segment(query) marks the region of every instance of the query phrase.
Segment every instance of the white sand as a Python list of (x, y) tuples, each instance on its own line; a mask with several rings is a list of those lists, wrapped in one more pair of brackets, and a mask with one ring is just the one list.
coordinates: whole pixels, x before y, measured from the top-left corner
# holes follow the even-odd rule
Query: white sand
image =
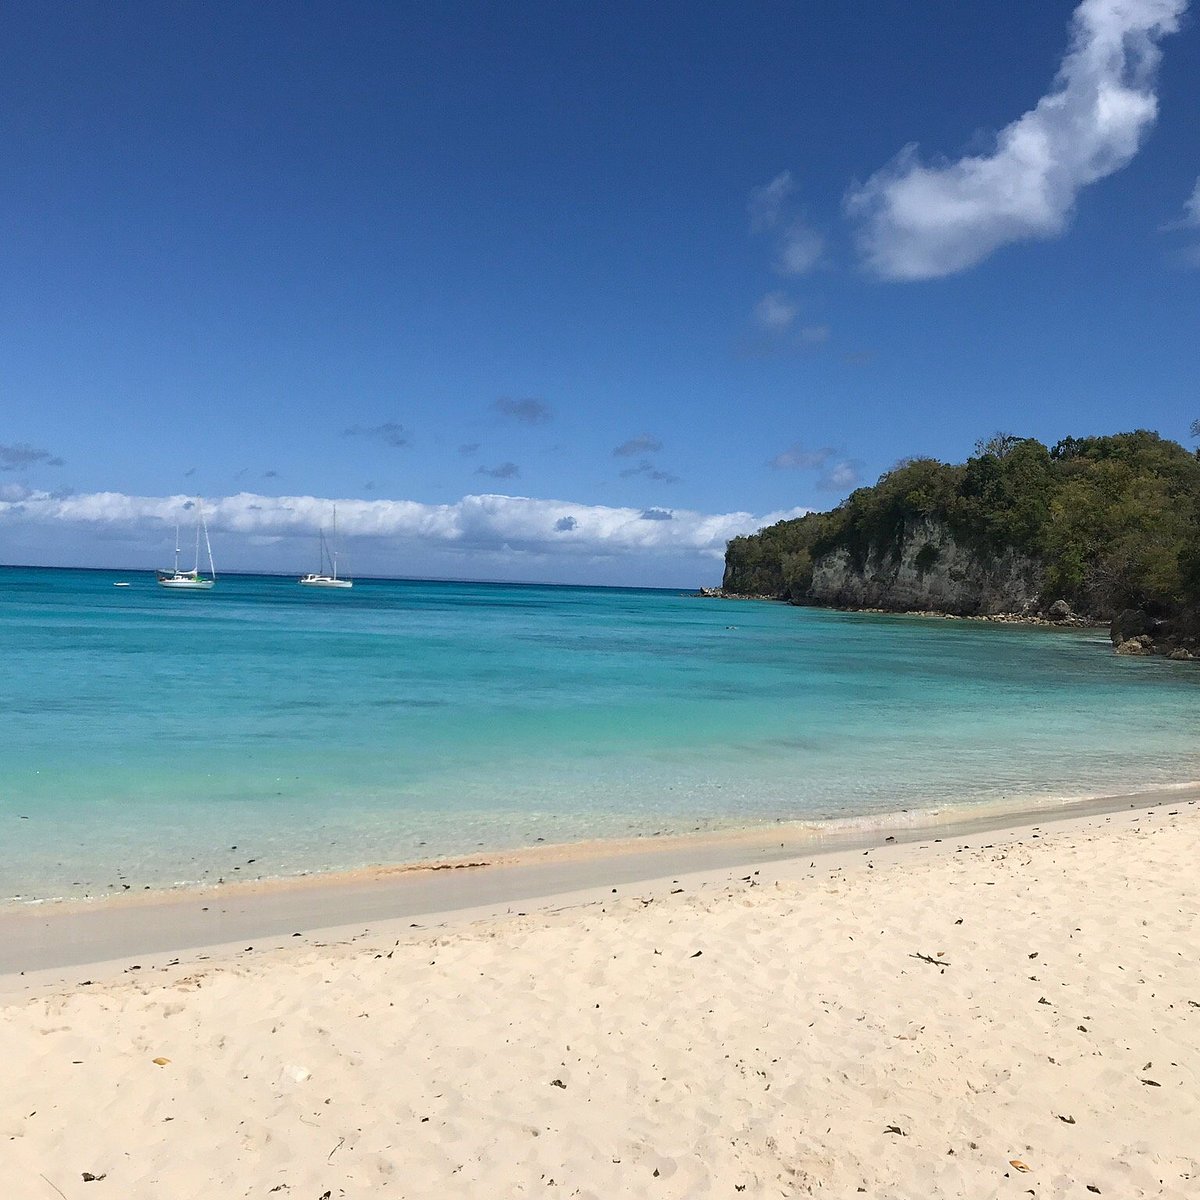
[(1166, 808), (980, 839), (765, 866), (745, 881), (733, 873), (643, 886), (602, 902), (422, 930), (382, 925), (340, 945), (304, 944), (108, 978), (86, 987), (6, 997), (0, 1018), (0, 1196), (17, 1200), (276, 1196), (290, 1200), (371, 1196), (842, 1197), (1200, 1197), (1200, 806), (1181, 804), (1172, 816)]

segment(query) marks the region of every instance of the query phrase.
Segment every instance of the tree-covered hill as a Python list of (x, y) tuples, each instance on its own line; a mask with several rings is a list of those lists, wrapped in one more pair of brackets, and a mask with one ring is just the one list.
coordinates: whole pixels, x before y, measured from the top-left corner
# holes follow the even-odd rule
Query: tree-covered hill
[(836, 562), (842, 571), (881, 574), (881, 564), (904, 562), (910, 573), (934, 572), (948, 545), (982, 572), (1001, 562), (1027, 561), (1035, 567), (1043, 606), (1063, 599), (1077, 612), (1104, 619), (1133, 608), (1161, 618), (1200, 608), (1200, 457), (1178, 443), (1141, 430), (1104, 437), (1067, 438), (1049, 448), (1036, 440), (999, 434), (981, 444), (964, 465), (923, 458), (903, 461), (872, 486), (856, 490), (834, 510), (785, 521), (728, 543), (723, 588), (730, 593), (781, 597), (800, 603), (823, 602), (820, 590), (828, 564)]

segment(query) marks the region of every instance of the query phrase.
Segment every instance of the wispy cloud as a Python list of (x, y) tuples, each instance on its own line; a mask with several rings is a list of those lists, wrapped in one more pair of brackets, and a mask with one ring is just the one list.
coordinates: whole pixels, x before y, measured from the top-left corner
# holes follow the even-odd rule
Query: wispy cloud
[(479, 466), (475, 473), (497, 479), (511, 479), (519, 477), (520, 470), (517, 464), (510, 462), (505, 462), (493, 467)]
[(818, 264), (824, 249), (824, 238), (809, 226), (794, 204), (794, 197), (798, 189), (789, 171), (784, 171), (764, 185), (752, 190), (747, 204), (751, 233), (774, 233), (777, 243), (774, 269), (783, 275), (798, 275), (810, 271)]
[(475, 455), (481, 448), (481, 443), (465, 443), (458, 446), (458, 453), (465, 457), (470, 457)]
[(861, 464), (854, 460), (842, 460), (833, 464), (817, 481), (818, 488), (825, 491), (843, 491), (857, 486), (861, 479)]
[(821, 468), (838, 453), (834, 447), (824, 447), (808, 450), (801, 443), (797, 442), (768, 461), (767, 465), (777, 470), (811, 470)]
[[(678, 554), (720, 560), (729, 538), (808, 511), (800, 507), (758, 515), (745, 512), (709, 514), (679, 509), (606, 507), (559, 500), (497, 495), (469, 495), (452, 504), (434, 505), (405, 500), (337, 499), (339, 536), (382, 540), (397, 547), (416, 544), (485, 551), (527, 550), (590, 556)], [(142, 497), (113, 492), (65, 495), (23, 490), (19, 498), (0, 495), (0, 528), (51, 527), (77, 530), (88, 540), (99, 530), (141, 541), (156, 521), (169, 530), (192, 502), (188, 496)], [(205, 498), (204, 507), (210, 532), (219, 540), (249, 545), (252, 538), (310, 537), (327, 522), (331, 499), (308, 496), (274, 497), (243, 493), (223, 498)]]
[(643, 459), (637, 464), (624, 469), (619, 472), (621, 478), (631, 478), (641, 476), (657, 482), (672, 483), (678, 482), (679, 477), (668, 471), (658, 468), (649, 460)]
[(998, 133), (993, 153), (931, 166), (922, 165), (915, 145), (906, 146), (894, 160), (847, 196), (847, 212), (860, 223), (858, 248), (867, 267), (879, 277), (892, 280), (919, 280), (949, 275), (975, 265), (1004, 245), (1024, 240), (1058, 236), (1067, 228), (1080, 190), (1122, 168), (1132, 159), (1157, 115), (1155, 76), (1161, 54), (1157, 42), (1177, 30), (1188, 0), (1082, 0), (1072, 18), (1069, 48), (1050, 90), (1035, 107)]
[(396, 448), (404, 447), (410, 444), (411, 437), (410, 433), (402, 424), (388, 421), (378, 425), (365, 427), (357, 425), (346, 428), (343, 432), (343, 436), (361, 437), (379, 441), (386, 445)]
[(44, 449), (38, 448), (25, 443), (0, 444), (0, 470), (11, 471), (24, 469), (36, 465), (59, 467), (64, 465), (63, 460)]
[(824, 238), (798, 219), (791, 223), (782, 235), (774, 267), (781, 275), (802, 275), (814, 269), (820, 261), (824, 248)]
[(537, 398), (517, 398), (503, 397), (495, 401), (493, 408), (502, 415), (524, 424), (536, 425), (549, 423), (553, 417), (553, 411), (545, 401)]
[(768, 231), (777, 228), (783, 218), (785, 206), (797, 189), (790, 172), (785, 170), (768, 183), (752, 190), (747, 204), (751, 233), (757, 233)]
[(1191, 194), (1184, 206), (1185, 221), (1188, 228), (1200, 228), (1200, 178), (1198, 178)]
[[(1163, 232), (1187, 231), (1192, 232), (1200, 229), (1200, 178), (1198, 178), (1189, 197), (1184, 203), (1182, 216), (1161, 226)], [(1178, 264), (1187, 267), (1200, 267), (1200, 243), (1194, 242), (1176, 253), (1175, 257)]]
[(799, 308), (786, 294), (780, 291), (773, 291), (761, 297), (754, 310), (754, 315), (759, 324), (771, 331), (781, 331), (787, 329), (798, 316)]
[(267, 479), (275, 479), (279, 477), (279, 472), (273, 469), (269, 469), (263, 472), (262, 478)]
[(628, 440), (612, 450), (613, 457), (633, 457), (643, 454), (661, 451), (663, 443), (657, 438), (647, 434), (643, 434)]

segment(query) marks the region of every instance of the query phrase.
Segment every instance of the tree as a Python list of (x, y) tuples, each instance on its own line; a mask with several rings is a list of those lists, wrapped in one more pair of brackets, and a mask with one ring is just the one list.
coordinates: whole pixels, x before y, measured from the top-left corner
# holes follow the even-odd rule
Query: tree
[(987, 438), (979, 439), (974, 446), (976, 457), (991, 455), (998, 459), (1006, 458), (1020, 443), (1027, 440), (1011, 433), (997, 431)]

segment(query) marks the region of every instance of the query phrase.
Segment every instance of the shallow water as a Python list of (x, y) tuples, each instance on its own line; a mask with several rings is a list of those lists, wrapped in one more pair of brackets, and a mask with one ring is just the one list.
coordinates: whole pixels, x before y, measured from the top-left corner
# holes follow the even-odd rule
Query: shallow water
[(668, 591), (408, 581), (358, 581), (352, 591), (312, 592), (287, 579), (230, 575), (208, 594), (169, 593), (138, 573), (2, 568), (0, 572), (0, 899), (72, 896), (259, 874), (282, 875), (549, 842), (804, 818), (868, 817), (895, 810), (1057, 799), (1141, 789), (1200, 777), (1200, 671), (1190, 664), (1113, 657), (1103, 634), (798, 609), (780, 605), (703, 601)]

